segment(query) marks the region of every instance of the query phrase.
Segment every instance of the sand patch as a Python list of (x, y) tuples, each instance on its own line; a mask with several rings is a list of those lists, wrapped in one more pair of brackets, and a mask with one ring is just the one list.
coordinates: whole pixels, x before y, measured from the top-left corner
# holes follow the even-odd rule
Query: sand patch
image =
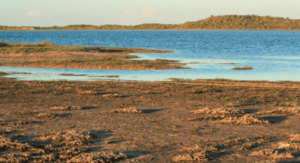
[(57, 116), (53, 114), (41, 113), (37, 113), (39, 114), (35, 114), (34, 117), (39, 118), (48, 118), (53, 119), (57, 117)]
[(86, 145), (90, 145), (91, 143), (90, 141), (95, 138), (96, 138), (96, 136), (88, 132), (89, 133), (78, 132), (74, 130), (70, 130), (65, 132), (60, 132), (53, 135), (43, 136), (36, 139), (40, 141), (51, 142), (57, 142), (60, 144), (58, 145), (69, 146), (75, 146)]
[(54, 106), (56, 107), (51, 107), (50, 110), (83, 110), (83, 108), (79, 106)]
[(271, 159), (293, 159), (294, 157), (290, 152), (282, 153), (279, 154), (278, 151), (276, 151), (272, 149), (263, 149), (265, 150), (255, 151), (250, 154), (250, 156), (258, 156), (265, 157)]
[(150, 90), (146, 90), (148, 91), (141, 91), (140, 94), (154, 94), (154, 92)]
[(90, 90), (87, 90), (83, 91), (78, 91), (77, 94), (80, 95), (96, 95), (101, 94), (97, 91)]
[(115, 162), (122, 159), (126, 159), (128, 157), (123, 153), (117, 153), (119, 154), (112, 153), (100, 152), (97, 152), (93, 153), (84, 153), (74, 157), (66, 162), (71, 163), (104, 163)]
[(106, 95), (102, 95), (102, 97), (107, 98), (114, 98), (121, 97), (121, 95), (117, 94), (104, 94)]
[(136, 107), (131, 107), (127, 108), (119, 109), (111, 110), (110, 113), (120, 113), (127, 114), (125, 113), (130, 114), (139, 114), (143, 113), (143, 111), (135, 108)]
[(262, 124), (270, 124), (270, 122), (266, 120), (260, 120), (257, 118), (249, 114), (245, 115), (239, 118), (240, 117), (232, 117), (226, 118), (217, 122), (224, 124), (241, 125), (245, 125)]
[(206, 114), (221, 115), (232, 115), (241, 114), (245, 114), (245, 111), (239, 109), (233, 108), (221, 108), (211, 109), (207, 107), (206, 108), (198, 110), (194, 110), (190, 111), (190, 113), (197, 114)]

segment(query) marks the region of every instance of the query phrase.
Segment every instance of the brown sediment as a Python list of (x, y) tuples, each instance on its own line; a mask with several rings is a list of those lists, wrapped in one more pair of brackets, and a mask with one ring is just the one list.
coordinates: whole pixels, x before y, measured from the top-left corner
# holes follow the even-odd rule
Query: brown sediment
[[(273, 102), (282, 103), (289, 101), (299, 102), (298, 83), (263, 82), (261, 87), (257, 87), (260, 83), (226, 81), (204, 81), (200, 83), (164, 82), (140, 82), (132, 81), (126, 82), (114, 81), (80, 82), (56, 81), (22, 81), (0, 78), (0, 162), (106, 162), (170, 162), (174, 161), (181, 162), (233, 162), (258, 162), (263, 159), (270, 162), (279, 160), (299, 162), (300, 125), (296, 107), (274, 107)], [(236, 107), (225, 107), (226, 103), (239, 100), (242, 105)], [(56, 106), (55, 110), (49, 109)], [(228, 124), (218, 123), (221, 121)]]

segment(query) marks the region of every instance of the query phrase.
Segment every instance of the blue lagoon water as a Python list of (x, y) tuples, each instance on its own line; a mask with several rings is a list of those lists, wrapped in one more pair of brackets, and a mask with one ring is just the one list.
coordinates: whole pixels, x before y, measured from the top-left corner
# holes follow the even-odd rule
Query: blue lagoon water
[[(198, 79), (210, 79), (219, 78), (239, 80), (260, 80), (279, 81), (283, 80), (300, 81), (300, 31), (0, 31), (0, 40), (4, 41), (30, 43), (46, 41), (53, 42), (58, 45), (98, 46), (111, 47), (129, 47), (171, 50), (175, 51), (174, 53), (162, 54), (137, 54), (143, 59), (171, 59), (186, 63), (192, 69), (174, 70), (93, 70), (71, 69), (51, 69), (29, 68), (0, 67), (0, 71), (8, 72), (13, 74), (7, 77), (16, 77), (21, 80), (58, 80), (62, 79), (73, 80), (104, 80), (99, 75), (120, 75), (120, 80), (139, 80), (158, 81), (167, 80), (171, 78)], [(232, 68), (237, 66), (252, 66), (254, 70), (249, 70), (233, 71)], [(89, 76), (61, 76), (62, 73), (82, 74), (86, 74)], [(16, 72), (27, 72), (32, 74), (21, 74)]]

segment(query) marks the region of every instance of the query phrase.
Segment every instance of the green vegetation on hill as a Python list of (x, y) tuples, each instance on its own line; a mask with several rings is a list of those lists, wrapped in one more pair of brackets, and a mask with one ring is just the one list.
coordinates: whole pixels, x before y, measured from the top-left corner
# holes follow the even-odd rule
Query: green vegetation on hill
[(132, 26), (112, 25), (103, 25), (99, 26), (89, 25), (70, 25), (62, 27), (55, 26), (53, 27), (18, 27), (0, 26), (0, 30), (190, 30), (213, 29), (223, 29), (227, 30), (231, 29), (238, 30), (300, 30), (300, 20), (296, 20), (287, 18), (274, 17), (268, 16), (246, 15), (227, 15), (225, 16), (212, 16), (208, 18), (201, 20), (192, 22), (188, 22), (181, 24), (175, 25), (177, 24), (144, 24)]

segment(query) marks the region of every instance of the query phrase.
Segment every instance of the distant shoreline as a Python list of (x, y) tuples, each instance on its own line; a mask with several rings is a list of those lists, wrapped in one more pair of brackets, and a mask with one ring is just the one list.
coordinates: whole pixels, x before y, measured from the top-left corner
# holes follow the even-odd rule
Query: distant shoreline
[(61, 30), (59, 31), (82, 30), (256, 30), (260, 31), (271, 30), (300, 30), (300, 19), (293, 19), (277, 17), (266, 16), (248, 15), (226, 15), (224, 16), (212, 16), (208, 18), (202, 20), (190, 22), (186, 22), (181, 24), (168, 24), (148, 23), (136, 25), (90, 25), (82, 24), (62, 26), (63, 27), (55, 26), (48, 27), (26, 26), (0, 26), (0, 31), (54, 31)]
[(40, 29), (42, 30), (0, 30), (1, 31), (29, 31), (33, 32), (38, 31), (300, 31), (300, 29), (61, 29), (57, 30), (49, 29), (50, 30), (44, 29)]

